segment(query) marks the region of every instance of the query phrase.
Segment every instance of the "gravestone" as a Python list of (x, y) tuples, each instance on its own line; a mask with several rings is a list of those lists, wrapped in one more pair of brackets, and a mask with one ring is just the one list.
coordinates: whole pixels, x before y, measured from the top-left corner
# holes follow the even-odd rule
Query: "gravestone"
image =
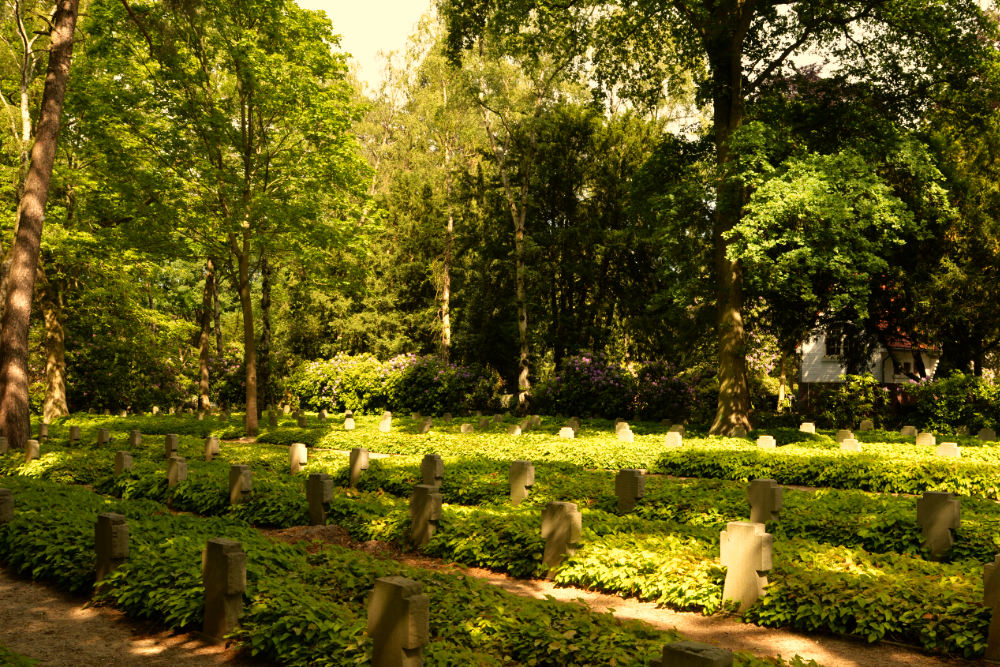
[(344, 423), (344, 431), (350, 431), (355, 430), (356, 426), (353, 417), (346, 417)]
[(985, 605), (992, 610), (985, 655), (986, 660), (994, 662), (1000, 662), (1000, 577), (998, 573), (1000, 569), (1000, 554), (998, 554), (992, 563), (985, 564), (983, 575)]
[(345, 413), (345, 419), (348, 418), (353, 418), (354, 414), (352, 410), (346, 410)]
[(539, 428), (541, 425), (541, 419), (540, 415), (535, 414), (530, 416), (530, 424), (531, 428)]
[(277, 413), (274, 409), (268, 410), (268, 425), (270, 428), (274, 428), (278, 426), (278, 417)]
[(216, 436), (210, 436), (206, 438), (205, 444), (204, 455), (205, 461), (211, 461), (218, 457), (221, 452), (219, 438)]
[(630, 426), (626, 421), (620, 420), (616, 420), (615, 425), (615, 430), (616, 434), (621, 432), (630, 430)]
[(434, 454), (426, 454), (422, 459), (420, 468), (421, 470), (422, 484), (432, 486), (439, 487), (443, 480), (443, 474), (444, 470), (443, 461), (440, 455)]
[(848, 452), (853, 452), (860, 453), (862, 450), (861, 445), (857, 439), (853, 438), (848, 438), (841, 442), (840, 447), (841, 451)]
[(246, 589), (246, 557), (239, 542), (224, 538), (213, 538), (208, 540), (203, 554), (202, 575), (205, 592), (205, 603), (203, 633), (210, 638), (220, 640), (235, 627), (243, 608), (243, 595)]
[(733, 429), (731, 437), (740, 438), (745, 438), (747, 435), (747, 431), (745, 427), (741, 425), (736, 425)]
[(682, 446), (682, 442), (683, 438), (682, 434), (678, 432), (673, 431), (665, 434), (664, 443), (665, 447), (678, 447)]
[(203, 421), (205, 416), (205, 412), (203, 411), (198, 411), (198, 415), (197, 417), (198, 421)]
[(391, 426), (392, 416), (390, 411), (384, 412), (379, 424), (379, 431), (383, 433), (389, 433), (391, 430)]
[(363, 448), (353, 448), (350, 453), (350, 469), (349, 484), (352, 488), (356, 486), (360, 478), (363, 471), (369, 469), (369, 453), (367, 449)]
[(510, 487), (510, 497), (512, 505), (517, 506), (528, 497), (531, 488), (534, 484), (535, 478), (535, 472), (533, 464), (529, 461), (513, 461), (510, 465), (509, 477)]
[(930, 552), (932, 559), (939, 559), (950, 551), (954, 543), (953, 531), (958, 529), (960, 524), (960, 499), (952, 493), (946, 492), (925, 492), (917, 502), (917, 522), (920, 527), (924, 541), (923, 545)]
[(914, 426), (910, 425), (904, 425), (900, 430), (900, 435), (912, 437), (917, 435), (917, 430)]
[(453, 416), (450, 412), (446, 412), (442, 417), (442, 422), (446, 424), (450, 424), (453, 420)]
[(317, 418), (320, 423), (325, 423), (327, 419), (328, 415), (327, 411), (324, 409), (319, 411), (318, 416)]
[(156, 416), (160, 414), (160, 410), (159, 406), (153, 405), (151, 411), (152, 416)]
[(774, 437), (769, 435), (760, 435), (757, 440), (757, 447), (765, 449), (776, 449), (776, 441)]
[(734, 600), (740, 603), (739, 612), (743, 612), (763, 595), (767, 582), (766, 574), (772, 567), (773, 535), (766, 533), (764, 524), (747, 522), (728, 522), (726, 530), (721, 532), (720, 551), (721, 564), (727, 568), (723, 594), (723, 600)]
[(420, 424), (418, 428), (418, 434), (425, 434), (429, 433), (432, 427), (433, 422), (431, 417), (427, 417), (422, 419)]
[(567, 502), (549, 502), (542, 513), (542, 522), (541, 535), (545, 542), (542, 564), (548, 567), (547, 578), (553, 579), (556, 569), (565, 557), (574, 553), (579, 543), (582, 533), (582, 516), (575, 503)]
[(617, 497), (618, 512), (625, 513), (633, 510), (638, 499), (644, 497), (645, 493), (646, 478), (644, 469), (622, 469), (615, 476), (615, 493)]
[(685, 427), (683, 424), (675, 423), (669, 427), (669, 432), (673, 432), (680, 433), (682, 437), (685, 432)]
[(463, 423), (460, 427), (460, 434), (470, 434), (474, 432), (474, 428), (472, 424), (468, 423)]
[(778, 519), (783, 505), (783, 489), (772, 479), (756, 479), (751, 481), (747, 491), (747, 496), (750, 507), (750, 523), (764, 523)]
[(28, 463), (40, 457), (40, 445), (38, 441), (39, 440), (29, 439), (26, 444), (25, 449), (25, 462)]
[(799, 427), (799, 431), (804, 433), (815, 434), (816, 430), (815, 423), (811, 422), (802, 422)]
[(580, 420), (576, 417), (572, 417), (566, 422), (566, 426), (573, 430), (574, 436), (578, 435), (580, 428)]
[(49, 432), (48, 424), (42, 422), (39, 426), (39, 430), (38, 439), (41, 441), (47, 441), (49, 437)]
[(165, 437), (165, 458), (169, 459), (178, 453), (178, 448), (179, 436), (176, 434), (167, 434)]
[(307, 465), (307, 446), (303, 443), (292, 443), (289, 447), (289, 464), (291, 474), (296, 474), (301, 471), (303, 467)]
[(991, 442), (996, 441), (997, 437), (995, 431), (991, 428), (986, 427), (980, 430), (977, 436), (979, 440)]
[(861, 421), (859, 427), (859, 431), (866, 432), (874, 430), (874, 425), (873, 420), (869, 419), (865, 419)]
[(683, 640), (664, 645), (661, 658), (654, 658), (650, 663), (650, 667), (731, 667), (733, 663), (733, 652), (711, 645), (690, 641)]
[(854, 434), (851, 430), (847, 429), (839, 429), (836, 434), (835, 439), (838, 444), (849, 438), (855, 438)]
[(411, 522), (410, 537), (413, 544), (417, 547), (424, 547), (435, 532), (436, 526), (441, 517), (442, 499), (438, 485), (418, 484), (414, 488), (409, 504), (409, 510)]
[(493, 421), (496, 423), (502, 423), (504, 416), (503, 414), (496, 413), (493, 417)]
[(291, 414), (291, 406), (287, 403), (282, 406), (283, 412), (284, 415), (287, 416)]
[(70, 440), (71, 444), (79, 443), (81, 439), (81, 430), (79, 426), (70, 426)]
[(14, 517), (14, 496), (12, 490), (4, 488), (0, 488), (0, 524), (13, 522)]
[(572, 428), (567, 426), (560, 429), (558, 436), (559, 438), (570, 439), (575, 439), (575, 434)]
[(480, 417), (477, 423), (477, 428), (481, 431), (488, 430), (490, 422), (489, 418), (485, 417)]
[(187, 474), (187, 466), (185, 458), (175, 454), (168, 459), (167, 466), (167, 470), (168, 488), (172, 488), (182, 481), (186, 480)]
[(960, 448), (956, 442), (942, 442), (936, 449), (936, 455), (943, 457), (960, 457), (961, 455)]
[(306, 484), (307, 499), (309, 508), (310, 525), (326, 525), (326, 510), (325, 505), (333, 500), (333, 480), (330, 474), (322, 473), (311, 473), (308, 477)]
[(306, 415), (302, 414), (296, 415), (296, 423), (297, 427), (302, 428), (307, 428), (308, 424)]
[(922, 432), (917, 434), (916, 439), (916, 445), (921, 446), (934, 446), (936, 443), (936, 439), (934, 435), (928, 432)]
[(133, 466), (133, 459), (131, 453), (127, 451), (118, 451), (115, 455), (114, 466), (115, 476), (120, 475), (127, 471), (131, 471)]
[(633, 443), (634, 441), (634, 433), (629, 429), (628, 428), (621, 430), (617, 431), (617, 439), (622, 442)]
[(110, 433), (109, 429), (105, 428), (98, 429), (97, 442), (98, 446), (103, 446), (109, 444), (111, 440)]
[(252, 489), (252, 474), (249, 465), (237, 464), (232, 464), (230, 468), (229, 477), (229, 504), (237, 504), (243, 502)]
[(168, 414), (173, 415), (175, 414), (177, 410), (175, 406), (170, 406), (168, 410)]
[(422, 594), (421, 583), (398, 576), (376, 578), (374, 588), (368, 600), (367, 621), (367, 634), (372, 640), (371, 667), (420, 667), (423, 663), (423, 647), (429, 643), (429, 598)]
[(522, 434), (524, 427), (524, 423), (520, 424), (513, 424), (508, 426), (507, 431), (508, 434), (515, 437), (519, 436)]
[(96, 581), (100, 582), (105, 576), (118, 567), (129, 557), (129, 529), (124, 516), (116, 513), (101, 513), (98, 517), (95, 527), (96, 575)]
[(4, 436), (0, 436), (0, 454), (4, 454), (7, 453), (9, 446), (7, 438)]
[(128, 414), (127, 410), (121, 410), (120, 413), (120, 417), (123, 418), (127, 417), (128, 415)]

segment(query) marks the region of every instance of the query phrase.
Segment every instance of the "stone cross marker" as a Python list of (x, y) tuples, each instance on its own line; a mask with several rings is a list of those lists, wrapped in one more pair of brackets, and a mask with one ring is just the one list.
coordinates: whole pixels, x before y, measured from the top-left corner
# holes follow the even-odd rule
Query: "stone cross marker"
[(296, 421), (297, 427), (302, 428), (307, 428), (308, 424), (306, 415), (301, 414), (296, 417)]
[(40, 457), (40, 446), (38, 440), (31, 439), (27, 441), (25, 448), (25, 462), (28, 463)]
[(764, 449), (776, 449), (776, 441), (774, 437), (769, 435), (760, 435), (757, 440), (757, 447)]
[(187, 474), (187, 464), (185, 458), (175, 454), (168, 459), (167, 466), (167, 470), (168, 488), (172, 488), (182, 481), (186, 480)]
[(936, 449), (936, 455), (943, 457), (960, 457), (961, 455), (960, 448), (956, 442), (942, 442)]
[(617, 497), (617, 505), (619, 512), (626, 513), (633, 510), (638, 499), (644, 497), (645, 493), (646, 478), (644, 469), (622, 469), (615, 476), (615, 493)]
[(474, 426), (470, 423), (464, 423), (460, 425), (460, 433), (465, 434), (469, 434), (474, 432)]
[(960, 525), (960, 499), (952, 493), (946, 492), (925, 492), (917, 502), (917, 522), (920, 526), (924, 540), (924, 545), (929, 551), (932, 558), (937, 559), (942, 557), (950, 551), (953, 545), (953, 531), (958, 529)]
[(477, 428), (482, 431), (488, 430), (490, 423), (490, 419), (486, 417), (482, 417), (478, 419)]
[(98, 446), (102, 446), (107, 444), (111, 441), (109, 429), (105, 428), (101, 428), (98, 430), (97, 441)]
[(997, 437), (995, 431), (991, 428), (984, 428), (979, 431), (978, 435), (978, 439), (991, 442), (996, 441)]
[(295, 474), (301, 471), (303, 467), (307, 464), (307, 446), (303, 443), (292, 443), (289, 448), (289, 462), (291, 474)]
[(418, 434), (424, 434), (429, 433), (432, 427), (433, 422), (431, 417), (427, 417), (422, 419), (420, 424), (418, 427)]
[(375, 667), (421, 667), (423, 663), (423, 647), (429, 643), (429, 598), (422, 594), (421, 583), (398, 576), (377, 578), (368, 603), (367, 632), (373, 641), (371, 665)]
[(854, 434), (851, 430), (847, 429), (839, 429), (836, 434), (835, 439), (838, 444), (847, 439), (854, 438)]
[(4, 488), (0, 488), (0, 523), (10, 523), (14, 518), (14, 496), (12, 490)]
[(917, 430), (914, 426), (910, 425), (904, 425), (900, 430), (900, 434), (904, 436), (917, 436)]
[(310, 525), (326, 525), (326, 511), (325, 504), (333, 501), (333, 480), (331, 475), (323, 473), (311, 473), (308, 477), (306, 484), (307, 497), (309, 508)]
[(418, 547), (422, 547), (426, 545), (434, 534), (437, 522), (441, 519), (442, 496), (439, 492), (439, 487), (434, 485), (420, 484), (415, 486), (410, 499), (409, 508), (411, 523), (410, 537), (413, 544)]
[(205, 592), (205, 603), (203, 633), (214, 640), (220, 640), (235, 627), (243, 607), (243, 594), (246, 589), (246, 556), (239, 542), (224, 538), (213, 538), (208, 540), (203, 554), (202, 575)]
[(747, 496), (750, 506), (750, 523), (765, 523), (769, 521), (777, 520), (783, 505), (783, 489), (772, 479), (756, 479), (751, 481), (747, 491)]
[(346, 417), (344, 423), (344, 431), (350, 431), (355, 430), (356, 426), (353, 417)]
[(165, 458), (169, 459), (178, 453), (178, 448), (179, 436), (176, 434), (167, 434), (165, 437)]
[(206, 438), (204, 454), (205, 461), (213, 461), (221, 452), (219, 438), (216, 436), (210, 436)]
[(140, 446), (142, 441), (142, 436), (139, 430), (134, 429), (130, 431), (128, 444), (130, 448), (136, 448)]
[(859, 427), (859, 431), (865, 432), (874, 430), (874, 422), (870, 419), (866, 419), (861, 421)]
[(934, 446), (936, 443), (936, 439), (934, 435), (930, 433), (926, 432), (922, 432), (917, 434), (916, 439), (916, 445), (921, 446)]
[(733, 663), (733, 652), (707, 644), (684, 640), (672, 642), (663, 647), (662, 657), (651, 661), (650, 667), (731, 667)]
[(559, 434), (558, 433), (559, 438), (570, 439), (575, 439), (575, 433), (572, 428), (567, 426), (560, 429)]
[(799, 428), (800, 432), (815, 434), (816, 430), (815, 423), (811, 422), (802, 422)]
[(848, 438), (840, 443), (841, 447), (840, 446), (841, 451), (850, 452), (856, 452), (860, 453), (862, 451), (861, 446), (858, 440), (854, 438)]
[(518, 506), (522, 501), (528, 497), (531, 488), (534, 484), (535, 478), (535, 472), (533, 464), (529, 461), (522, 461), (513, 461), (510, 465), (509, 479), (510, 483), (510, 497), (512, 505)]
[(274, 428), (278, 426), (278, 416), (276, 410), (272, 409), (268, 411), (268, 427)]
[(630, 429), (626, 427), (625, 429), (620, 429), (616, 430), (617, 438), (619, 441), (631, 443), (634, 442), (634, 433)]
[(325, 423), (327, 419), (328, 415), (327, 411), (324, 409), (319, 411), (318, 416), (317, 418), (320, 423)]
[(119, 566), (129, 557), (129, 530), (124, 516), (116, 513), (103, 513), (98, 515), (95, 527), (96, 571), (96, 581), (100, 582), (108, 574)]
[(422, 484), (438, 487), (442, 484), (444, 467), (442, 457), (436, 454), (426, 454), (421, 461), (421, 470)]
[(115, 455), (114, 467), (115, 475), (120, 475), (127, 471), (132, 470), (133, 464), (133, 459), (131, 453), (127, 451), (118, 451)]
[(667, 447), (681, 447), (682, 443), (683, 437), (681, 433), (675, 431), (671, 431), (666, 434), (664, 438), (664, 445)]
[(45, 423), (41, 423), (39, 426), (39, 430), (38, 439), (42, 441), (47, 441), (49, 437), (48, 428), (49, 425)]
[(772, 558), (773, 536), (767, 533), (763, 524), (746, 522), (729, 522), (726, 529), (721, 534), (720, 551), (721, 563), (727, 570), (723, 593), (723, 600), (734, 600), (740, 603), (739, 612), (743, 612), (763, 595), (767, 582), (766, 574), (772, 567)]
[(582, 533), (582, 516), (575, 503), (567, 502), (549, 502), (542, 513), (542, 525), (541, 534), (545, 542), (543, 557), (543, 564), (548, 567), (548, 578), (554, 578), (556, 569), (566, 555), (573, 555), (580, 541)]
[(249, 465), (236, 464), (232, 464), (230, 468), (229, 479), (229, 500), (230, 504), (236, 504), (244, 501), (249, 493), (252, 489), (252, 474)]
[(79, 426), (71, 426), (69, 431), (71, 444), (79, 443), (81, 439), (81, 430)]
[(1000, 661), (1000, 577), (998, 573), (1000, 569), (1000, 554), (998, 554), (992, 563), (985, 564), (983, 576), (984, 588), (984, 603), (993, 610), (989, 628), (985, 658), (994, 662)]
[(379, 426), (379, 431), (385, 433), (389, 433), (391, 430), (392, 415), (391, 412), (386, 411), (383, 415), (380, 421)]
[(513, 424), (507, 427), (507, 434), (516, 437), (521, 435), (525, 425), (523, 424)]
[(363, 448), (353, 448), (350, 453), (350, 470), (349, 483), (352, 488), (356, 486), (360, 478), (363, 471), (369, 469), (369, 453), (367, 449)]

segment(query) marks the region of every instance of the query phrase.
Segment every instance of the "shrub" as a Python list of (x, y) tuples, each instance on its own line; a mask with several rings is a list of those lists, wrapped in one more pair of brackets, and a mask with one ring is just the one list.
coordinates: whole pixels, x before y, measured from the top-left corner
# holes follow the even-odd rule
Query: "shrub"
[(975, 376), (963, 374), (956, 370), (950, 376), (929, 382), (920, 382), (903, 385), (904, 391), (916, 401), (913, 407), (914, 419), (926, 428), (951, 433), (958, 426), (967, 426), (973, 433), (986, 426), (995, 428), (1000, 419), (1000, 387)]
[(843, 383), (827, 386), (815, 393), (813, 400), (814, 412), (821, 426), (837, 428), (854, 426), (864, 418), (872, 419), (878, 427), (884, 423), (889, 403), (889, 393), (872, 375), (846, 375)]
[(637, 373), (635, 406), (636, 416), (642, 419), (655, 420), (663, 418), (669, 418), (679, 421), (688, 417), (696, 402), (695, 382), (689, 382), (679, 378), (673, 367), (663, 362), (655, 362), (641, 367)]
[(582, 355), (567, 358), (562, 368), (549, 381), (539, 385), (532, 396), (537, 410), (611, 418), (633, 415), (636, 389), (636, 379), (628, 370), (600, 355), (590, 356)]

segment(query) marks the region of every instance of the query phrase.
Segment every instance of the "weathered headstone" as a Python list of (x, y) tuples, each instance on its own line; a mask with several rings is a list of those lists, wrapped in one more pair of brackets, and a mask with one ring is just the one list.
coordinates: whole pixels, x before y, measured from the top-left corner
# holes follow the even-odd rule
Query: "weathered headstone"
[(622, 442), (626, 442), (630, 443), (634, 442), (634, 433), (628, 428), (617, 431), (617, 439)]
[(165, 458), (169, 459), (178, 453), (178, 446), (179, 438), (178, 434), (167, 434), (165, 437)]
[(860, 422), (859, 431), (866, 432), (874, 430), (874, 424), (873, 420), (869, 419), (865, 419)]
[(81, 430), (79, 426), (71, 426), (69, 431), (70, 441), (71, 444), (79, 443), (81, 439)]
[(278, 416), (276, 410), (272, 409), (268, 411), (267, 419), (268, 417), (268, 425), (270, 428), (274, 428), (278, 426)]
[(287, 403), (282, 406), (283, 412), (284, 415), (287, 416), (291, 414), (291, 406)]
[(683, 437), (681, 433), (674, 431), (672, 431), (665, 434), (664, 441), (664, 445), (668, 447), (678, 447), (682, 446)]
[(114, 466), (115, 476), (120, 475), (127, 471), (132, 470), (133, 460), (131, 453), (127, 451), (118, 451), (115, 455)]
[(773, 479), (756, 479), (751, 481), (747, 491), (747, 496), (750, 507), (750, 523), (762, 523), (777, 520), (783, 505), (783, 489)]
[(957, 530), (960, 524), (960, 499), (954, 494), (947, 492), (925, 492), (917, 502), (917, 522), (920, 527), (924, 541), (924, 547), (928, 549), (932, 558), (937, 559), (942, 557), (950, 551), (954, 542), (952, 531)]
[(747, 437), (747, 431), (745, 427), (741, 425), (738, 425), (733, 428), (731, 437), (738, 438), (743, 438)]
[(0, 523), (10, 523), (14, 518), (14, 496), (12, 490), (4, 488), (0, 488)]
[(204, 455), (205, 461), (211, 461), (220, 455), (221, 451), (220, 442), (218, 436), (210, 436), (206, 438), (205, 444)]
[(960, 448), (956, 442), (944, 442), (936, 447), (936, 455), (943, 457), (960, 457), (961, 453)]
[(679, 433), (683, 436), (685, 432), (685, 426), (682, 424), (676, 423), (671, 425), (668, 432), (675, 432)]
[(733, 652), (711, 645), (690, 641), (683, 640), (664, 645), (661, 658), (654, 658), (650, 663), (650, 667), (731, 667), (733, 663)]
[(510, 490), (510, 497), (512, 505), (518, 506), (522, 501), (528, 497), (531, 488), (534, 484), (535, 478), (535, 472), (533, 464), (529, 461), (511, 461), (509, 474)]
[(49, 425), (45, 423), (41, 423), (39, 426), (38, 440), (43, 441), (47, 441), (49, 437)]
[(496, 413), (493, 417), (493, 421), (496, 423), (502, 423), (504, 418), (503, 414)]
[(98, 517), (95, 527), (96, 575), (96, 581), (100, 582), (108, 574), (119, 566), (129, 557), (129, 529), (124, 516), (116, 513), (101, 513)]
[(205, 417), (205, 411), (198, 411), (197, 416), (198, 421), (203, 421)]
[(437, 523), (441, 518), (442, 498), (437, 485), (419, 484), (414, 487), (409, 504), (409, 508), (411, 523), (410, 537), (413, 544), (418, 547), (424, 547), (434, 534)]
[(815, 434), (816, 430), (815, 423), (811, 422), (802, 422), (799, 427), (799, 431), (804, 433)]
[(574, 436), (578, 435), (580, 428), (580, 419), (576, 417), (572, 417), (566, 422), (566, 426), (570, 427), (573, 430)]
[(333, 480), (330, 474), (323, 473), (310, 473), (306, 482), (306, 491), (309, 510), (310, 525), (326, 525), (326, 509), (325, 505), (333, 500)]
[(124, 418), (128, 416), (128, 414), (127, 410), (122, 409), (119, 414), (121, 416), (120, 417)]
[(556, 569), (565, 557), (574, 553), (580, 541), (582, 533), (582, 516), (575, 503), (567, 502), (549, 502), (542, 512), (542, 522), (541, 535), (545, 542), (543, 557), (543, 565), (548, 567), (548, 578), (553, 578)]
[(353, 448), (350, 453), (350, 471), (349, 482), (351, 487), (356, 487), (357, 483), (360, 478), (363, 471), (369, 469), (369, 453), (367, 449), (363, 448)]
[(991, 442), (996, 441), (997, 437), (995, 431), (991, 428), (986, 427), (980, 430), (977, 436), (979, 440)]
[(159, 406), (154, 405), (151, 409), (151, 415), (156, 416), (160, 414), (160, 410)]
[(936, 439), (934, 435), (928, 432), (922, 432), (917, 434), (916, 439), (916, 445), (921, 446), (934, 446), (936, 443)]
[(909, 425), (904, 425), (900, 430), (900, 434), (904, 436), (908, 436), (912, 437), (917, 435), (917, 430), (915, 426)]
[(757, 440), (757, 447), (765, 449), (776, 449), (776, 441), (774, 437), (769, 435), (760, 435)]
[(296, 474), (302, 470), (307, 464), (307, 446), (303, 443), (292, 443), (289, 447), (289, 464), (291, 474)]
[(473, 425), (469, 423), (463, 423), (460, 427), (460, 434), (469, 434), (473, 433), (475, 429)]
[(97, 442), (98, 446), (103, 446), (109, 444), (111, 440), (110, 433), (109, 429), (105, 428), (99, 428), (97, 436)]
[(723, 593), (723, 600), (733, 600), (740, 603), (739, 612), (743, 612), (763, 595), (767, 582), (766, 574), (772, 567), (772, 556), (773, 536), (767, 533), (763, 524), (747, 522), (729, 522), (725, 530), (721, 532), (720, 551), (721, 563), (727, 570)]
[(414, 411), (413, 413), (412, 411), (410, 416), (412, 421), (418, 421), (422, 419), (422, 414), (418, 411)]
[(346, 417), (344, 423), (344, 427), (345, 431), (350, 431), (355, 430), (356, 426), (353, 417)]
[(854, 433), (848, 429), (841, 429), (836, 432), (835, 439), (838, 444), (842, 442), (847, 439), (855, 437)]
[(449, 424), (453, 421), (453, 417), (451, 413), (450, 412), (446, 412), (441, 418), (443, 423), (448, 424)]
[(956, 428), (956, 434), (959, 435), (969, 435), (969, 430), (968, 426), (964, 425), (962, 425)]
[(40, 457), (40, 445), (38, 440), (30, 439), (26, 442), (25, 451), (25, 462), (28, 463)]
[(994, 662), (1000, 662), (1000, 573), (1000, 554), (998, 554), (992, 563), (985, 564), (983, 576), (985, 605), (992, 610), (985, 655), (986, 660)]
[(622, 469), (615, 475), (615, 493), (617, 497), (618, 512), (624, 513), (632, 511), (638, 499), (644, 497), (645, 493), (646, 478), (644, 469)]
[(385, 433), (389, 433), (391, 430), (391, 425), (392, 417), (391, 412), (384, 412), (379, 424), (379, 431)]
[(841, 451), (848, 452), (853, 452), (860, 453), (862, 450), (860, 442), (854, 438), (848, 438), (840, 443), (840, 447)]
[(167, 470), (168, 488), (172, 488), (182, 481), (186, 480), (187, 474), (187, 464), (185, 458), (175, 454), (168, 459), (167, 466)]
[(202, 573), (205, 596), (204, 620), (203, 631), (205, 635), (219, 641), (235, 627), (243, 608), (243, 594), (246, 589), (246, 557), (239, 542), (224, 538), (213, 538), (208, 540), (203, 554)]
[(616, 420), (615, 425), (615, 430), (616, 434), (622, 431), (626, 431), (630, 429), (628, 422), (621, 420)]
[(531, 428), (539, 428), (541, 425), (541, 419), (540, 415), (534, 414), (529, 417), (530, 423)]
[(480, 417), (477, 423), (477, 428), (481, 431), (485, 431), (489, 429), (490, 422), (489, 418), (485, 417)]
[(325, 423), (327, 419), (328, 415), (327, 410), (323, 409), (319, 411), (317, 418), (320, 423)]
[(520, 436), (524, 429), (525, 424), (513, 424), (508, 426), (507, 433), (512, 436)]
[(300, 414), (296, 416), (296, 423), (297, 427), (302, 428), (307, 428), (308, 424), (307, 418), (305, 414)]
[(443, 480), (444, 465), (441, 456), (436, 454), (426, 454), (422, 459), (420, 468), (421, 472), (422, 484), (433, 486), (440, 486)]
[(229, 504), (236, 504), (244, 501), (249, 493), (252, 489), (252, 474), (249, 465), (237, 464), (232, 464), (230, 468), (229, 479)]
[(567, 426), (560, 429), (558, 436), (565, 439), (574, 439), (575, 435), (574, 430), (570, 427)]
[(432, 427), (433, 422), (431, 417), (424, 417), (421, 421), (418, 427), (418, 434), (425, 434), (429, 433)]
[(373, 639), (371, 667), (421, 667), (423, 663), (423, 647), (429, 643), (429, 598), (422, 594), (421, 583), (398, 576), (377, 578), (368, 602), (367, 635)]

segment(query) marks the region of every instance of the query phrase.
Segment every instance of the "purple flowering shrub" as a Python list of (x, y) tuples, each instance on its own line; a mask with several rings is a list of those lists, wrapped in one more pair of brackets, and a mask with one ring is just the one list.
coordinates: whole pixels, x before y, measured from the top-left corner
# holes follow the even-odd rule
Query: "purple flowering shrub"
[(560, 413), (611, 418), (633, 415), (636, 397), (636, 378), (625, 368), (599, 355), (581, 355), (567, 358), (560, 370), (547, 381), (537, 384), (532, 393), (531, 402), (535, 410), (551, 414)]
[(385, 370), (381, 362), (372, 355), (350, 355), (339, 352), (333, 359), (311, 361), (300, 366), (286, 384), (286, 388), (298, 399), (301, 406), (310, 410), (351, 410), (357, 412), (373, 412), (385, 403)]
[(654, 362), (641, 367), (637, 374), (635, 409), (635, 416), (641, 419), (654, 420), (668, 418), (678, 422), (690, 415), (698, 397), (696, 391), (697, 378), (691, 381), (682, 378), (672, 366), (664, 362)]

